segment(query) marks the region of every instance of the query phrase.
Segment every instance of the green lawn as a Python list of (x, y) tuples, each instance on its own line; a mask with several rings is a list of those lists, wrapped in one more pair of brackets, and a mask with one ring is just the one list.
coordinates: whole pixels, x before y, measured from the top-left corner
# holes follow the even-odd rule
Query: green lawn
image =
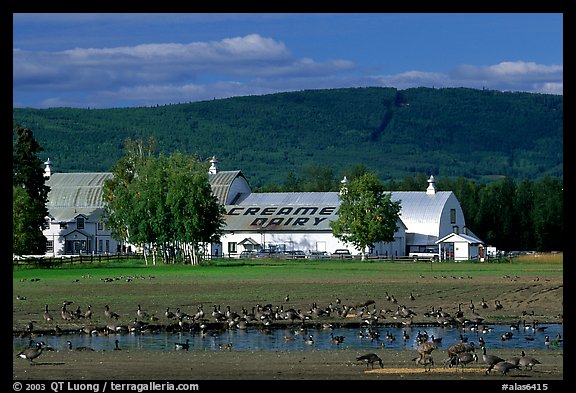
[[(138, 303), (145, 311), (161, 317), (168, 306), (172, 309), (181, 308), (193, 314), (201, 304), (208, 313), (215, 304), (224, 308), (228, 305), (238, 312), (242, 308), (249, 310), (259, 304), (271, 304), (308, 310), (314, 302), (324, 308), (340, 299), (343, 304), (354, 305), (371, 299), (379, 309), (396, 308), (398, 304), (390, 304), (384, 299), (387, 293), (395, 295), (399, 304), (407, 304), (419, 312), (417, 319), (426, 320), (422, 315), (432, 307), (441, 307), (454, 311), (460, 302), (466, 305), (472, 300), (478, 304), (483, 296), (492, 303), (497, 297), (507, 305), (501, 313), (486, 309), (485, 316), (498, 321), (519, 319), (526, 308), (534, 309), (545, 319), (553, 319), (562, 312), (563, 259), (543, 257), (537, 260), (514, 260), (510, 263), (444, 262), (439, 263), (419, 262), (388, 262), (376, 261), (240, 260), (220, 259), (201, 266), (179, 265), (145, 265), (142, 260), (132, 260), (96, 263), (53, 268), (14, 268), (13, 273), (13, 325), (19, 330), (30, 320), (35, 320), (38, 326), (53, 326), (55, 321), (45, 322), (41, 316), (46, 303), (53, 314), (59, 317), (63, 300), (75, 301), (68, 309), (76, 309), (79, 305), (83, 311), (91, 304), (95, 316), (94, 323), (104, 323), (103, 310), (106, 304), (121, 315), (124, 323), (134, 320)], [(78, 325), (83, 321), (60, 321), (59, 326)], [(412, 292), (417, 299), (412, 302), (407, 300)], [(291, 300), (284, 301), (288, 294)], [(27, 300), (16, 300), (24, 296)]]

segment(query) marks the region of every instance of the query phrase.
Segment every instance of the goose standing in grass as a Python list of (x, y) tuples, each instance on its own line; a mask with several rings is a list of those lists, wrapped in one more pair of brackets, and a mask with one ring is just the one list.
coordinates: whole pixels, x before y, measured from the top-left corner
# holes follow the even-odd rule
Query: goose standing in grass
[(520, 365), (515, 365), (506, 361), (502, 361), (497, 363), (488, 369), (485, 373), (487, 375), (493, 370), (500, 372), (502, 375), (506, 376), (509, 371), (515, 369), (521, 369)]
[(87, 309), (84, 314), (84, 318), (86, 319), (90, 319), (92, 318), (92, 314), (91, 305), (88, 305)]
[(67, 303), (65, 302), (62, 307), (61, 310), (61, 316), (63, 320), (68, 321), (72, 320), (73, 318), (73, 314), (65, 307), (67, 307)]
[(456, 366), (460, 365), (462, 371), (464, 371), (464, 367), (468, 365), (469, 363), (476, 362), (478, 361), (478, 357), (475, 353), (467, 352), (463, 352), (458, 354), (454, 356), (456, 356)]
[(370, 365), (371, 366), (373, 370), (375, 364), (373, 363), (378, 362), (381, 368), (383, 368), (383, 362), (381, 358), (377, 355), (374, 353), (367, 353), (369, 354), (362, 355), (357, 357), (356, 360), (365, 362), (367, 369)]
[(522, 355), (519, 360), (518, 363), (519, 366), (524, 367), (525, 370), (532, 370), (534, 365), (541, 364), (536, 358), (529, 356), (526, 355), (524, 351), (521, 352)]
[(44, 320), (48, 321), (52, 321), (53, 319), (52, 315), (51, 314), (48, 309), (48, 304), (45, 304), (45, 309), (43, 314)]
[(117, 320), (119, 319), (119, 315), (116, 313), (110, 310), (110, 309), (109, 305), (105, 305), (105, 312), (104, 312), (106, 317), (110, 319), (114, 319)]
[[(486, 352), (486, 348), (485, 345), (482, 349), (483, 354), (482, 358), (484, 363), (488, 365), (488, 370), (487, 368), (486, 374), (487, 374), (493, 369), (496, 364), (503, 362), (505, 362), (505, 359), (495, 355), (488, 355)], [(501, 371), (505, 374), (507, 371), (498, 370)], [(507, 363), (511, 365), (513, 364), (509, 363)]]
[(119, 341), (117, 338), (115, 341), (115, 345), (114, 350), (121, 350), (121, 348), (119, 346)]
[(140, 304), (138, 304), (136, 313), (139, 318), (145, 319), (149, 318), (149, 315), (144, 311), (142, 309)]
[(44, 349), (43, 342), (37, 342), (33, 347), (25, 349), (17, 354), (18, 357), (29, 360), (31, 364), (35, 364), (34, 360), (41, 355)]

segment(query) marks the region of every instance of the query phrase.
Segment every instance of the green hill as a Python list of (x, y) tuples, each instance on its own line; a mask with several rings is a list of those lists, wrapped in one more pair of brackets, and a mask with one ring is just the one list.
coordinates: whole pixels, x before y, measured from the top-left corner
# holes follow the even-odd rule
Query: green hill
[(44, 150), (40, 158), (50, 158), (56, 171), (108, 171), (123, 154), (123, 144), (126, 138), (144, 138), (153, 135), (159, 143), (159, 151), (169, 153), (177, 150), (207, 159), (215, 154), (221, 170), (242, 169), (253, 187), (283, 183), (290, 171), (300, 175), (306, 166), (315, 165), (332, 169), (337, 176), (345, 170), (361, 163), (378, 173), (383, 180), (397, 179), (422, 173), (443, 177), (463, 177), (482, 181), (501, 176), (536, 179), (548, 175), (563, 177), (563, 97), (554, 95), (502, 92), (461, 88), (432, 89), (422, 88), (399, 90), (392, 88), (348, 88), (344, 89), (315, 90), (242, 97), (164, 106), (108, 109), (89, 109), (61, 108), (41, 109), (13, 108), (13, 123), (31, 129)]

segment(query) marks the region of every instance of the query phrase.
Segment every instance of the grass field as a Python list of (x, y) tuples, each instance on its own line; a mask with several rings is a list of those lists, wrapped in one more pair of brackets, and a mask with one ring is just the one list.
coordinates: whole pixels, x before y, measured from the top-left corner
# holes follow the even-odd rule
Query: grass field
[[(105, 322), (103, 311), (106, 304), (123, 317), (124, 322), (133, 320), (138, 304), (149, 313), (161, 317), (167, 308), (180, 308), (189, 313), (195, 313), (201, 304), (208, 313), (213, 305), (228, 306), (235, 310), (266, 304), (281, 305), (308, 310), (314, 302), (321, 308), (335, 303), (337, 298), (350, 307), (372, 299), (379, 309), (395, 307), (404, 303), (420, 312), (414, 323), (433, 307), (454, 312), (462, 302), (466, 308), (472, 302), (479, 305), (483, 297), (490, 307), (480, 311), (485, 318), (498, 322), (516, 321), (523, 318), (522, 312), (536, 315), (542, 321), (558, 322), (558, 316), (562, 315), (563, 271), (562, 253), (547, 256), (514, 259), (512, 263), (445, 262), (441, 263), (418, 262), (342, 261), (216, 260), (205, 266), (175, 265), (145, 266), (142, 261), (115, 262), (48, 269), (19, 268), (13, 271), (13, 325), (15, 329), (22, 328), (31, 320), (35, 320), (38, 327), (54, 326), (41, 318), (45, 303), (57, 317), (64, 300), (73, 301), (73, 310), (80, 306), (83, 311), (91, 304), (94, 315), (94, 323)], [(392, 305), (384, 299), (387, 293), (397, 299), (398, 303)], [(493, 307), (496, 299), (504, 305), (501, 311)], [(67, 322), (60, 320), (60, 327), (66, 326)], [(408, 300), (411, 293), (416, 300)]]
[[(355, 315), (360, 305), (370, 300), (374, 309), (382, 311), (378, 324), (399, 324), (390, 314), (403, 304), (416, 312), (413, 323), (436, 323), (435, 318), (426, 316), (428, 311), (442, 309), (454, 314), (460, 306), (467, 317), (480, 316), (488, 323), (507, 323), (521, 320), (557, 323), (563, 322), (563, 260), (561, 254), (516, 258), (510, 263), (445, 262), (439, 263), (420, 262), (264, 260), (215, 260), (204, 266), (174, 265), (146, 266), (139, 260), (46, 269), (17, 268), (13, 270), (13, 332), (20, 335), (51, 334), (56, 327), (77, 331), (84, 325), (128, 324), (136, 319), (138, 304), (147, 313), (158, 318), (158, 324), (174, 324), (163, 315), (167, 308), (193, 314), (202, 306), (208, 320), (214, 306), (238, 311), (266, 304), (309, 311), (314, 303), (322, 308), (339, 304), (355, 307), (348, 318), (332, 316), (326, 320), (341, 323), (359, 323), (363, 318)], [(42, 356), (41, 367), (35, 367), (13, 354), (13, 379), (282, 379), (403, 379), (449, 380), (458, 379), (497, 379), (503, 376), (483, 374), (481, 362), (467, 373), (439, 372), (423, 373), (411, 362), (414, 352), (382, 350), (386, 370), (369, 372), (354, 360), (359, 353), (344, 351), (269, 352), (233, 351), (192, 351), (183, 353), (160, 351), (151, 357), (144, 351), (99, 351), (92, 353), (49, 352)], [(513, 374), (518, 379), (563, 379), (563, 349), (535, 352), (546, 363), (534, 372), (524, 371)], [(62, 320), (60, 313), (63, 301), (72, 301), (69, 311), (80, 307), (83, 312), (91, 305), (93, 320)], [(106, 304), (121, 317), (113, 322), (103, 314)], [(44, 321), (43, 313), (46, 303), (54, 319)], [(500, 311), (494, 307), (496, 299), (504, 306)], [(468, 307), (471, 302), (477, 306), (474, 315)], [(33, 321), (33, 333), (27, 331), (29, 321)], [(396, 303), (387, 299), (387, 295), (396, 298)], [(483, 298), (489, 307), (480, 307)], [(440, 351), (436, 356), (439, 360), (445, 355)]]

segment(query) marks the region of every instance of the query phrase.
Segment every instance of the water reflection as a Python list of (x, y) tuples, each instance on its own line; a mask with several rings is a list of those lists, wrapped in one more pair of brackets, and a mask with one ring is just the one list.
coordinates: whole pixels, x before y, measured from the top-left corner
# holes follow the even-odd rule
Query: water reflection
[[(440, 341), (439, 349), (446, 348), (450, 345), (463, 340), (475, 341), (483, 340), (490, 349), (502, 348), (543, 349), (548, 347), (562, 346), (563, 324), (541, 324), (538, 331), (528, 328), (513, 328), (509, 325), (491, 325), (486, 330), (464, 330), (456, 328), (423, 326), (413, 326), (409, 328), (395, 327), (351, 328), (339, 327), (333, 329), (315, 328), (302, 328), (297, 325), (288, 328), (277, 328), (264, 330), (254, 327), (217, 331), (208, 331), (205, 335), (197, 332), (174, 333), (116, 334), (101, 336), (78, 334), (55, 336), (47, 335), (35, 338), (36, 341), (43, 341), (56, 350), (65, 350), (69, 348), (67, 341), (71, 341), (73, 348), (85, 346), (98, 350), (112, 350), (115, 346), (115, 340), (119, 340), (119, 348), (129, 350), (176, 350), (176, 343), (189, 341), (190, 350), (257, 350), (264, 351), (357, 349), (358, 350), (381, 349), (417, 349), (419, 336), (427, 335), (429, 340), (433, 338)], [(13, 350), (28, 347), (30, 338), (13, 337)], [(344, 341), (339, 344), (334, 343), (332, 336), (344, 336)], [(313, 344), (307, 344), (306, 339), (312, 336)]]

